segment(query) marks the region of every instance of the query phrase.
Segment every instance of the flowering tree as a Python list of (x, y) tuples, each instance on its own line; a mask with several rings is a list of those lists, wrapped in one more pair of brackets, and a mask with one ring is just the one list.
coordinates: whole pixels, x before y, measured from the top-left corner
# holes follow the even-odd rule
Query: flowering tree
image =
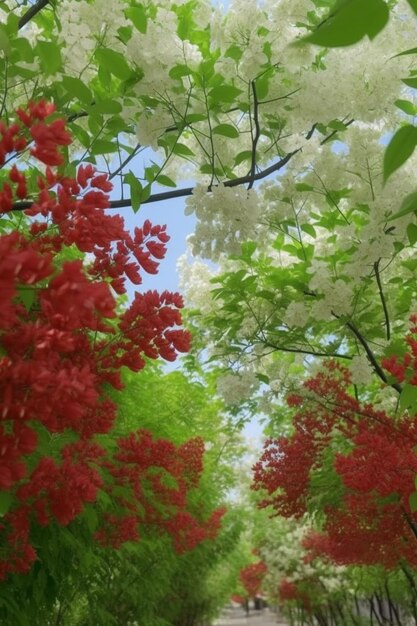
[[(131, 235), (125, 229), (122, 217), (105, 215), (111, 185), (106, 174), (98, 174), (92, 165), (79, 166), (75, 179), (62, 175), (57, 168), (63, 164), (62, 147), (72, 143), (62, 118), (50, 119), (56, 108), (42, 100), (16, 112), (16, 119), (0, 126), (3, 181), (1, 196), (2, 222), (0, 275), (3, 301), (0, 315), (2, 423), (0, 433), (1, 455), (1, 549), (0, 576), (3, 581), (11, 574), (27, 573), (38, 557), (43, 564), (40, 571), (56, 580), (64, 578), (54, 573), (47, 556), (49, 540), (77, 519), (86, 524), (90, 535), (99, 545), (117, 550), (126, 542), (138, 542), (147, 526), (172, 537), (174, 549), (179, 555), (216, 536), (225, 509), (211, 510), (190, 500), (197, 489), (203, 472), (204, 441), (198, 436), (176, 444), (145, 429), (114, 432), (118, 404), (110, 397), (109, 389), (122, 390), (122, 367), (138, 373), (149, 359), (175, 360), (177, 353), (189, 350), (189, 334), (180, 328), (182, 300), (178, 293), (150, 291), (136, 294), (130, 305), (118, 311), (115, 294), (124, 292), (126, 277), (139, 284), (141, 269), (155, 274), (169, 238), (163, 227), (146, 222)], [(64, 604), (57, 604), (56, 590), (50, 598), (49, 613), (38, 615), (32, 605), (31, 614), (43, 624), (62, 617)], [(12, 202), (29, 197), (31, 185), (39, 191), (29, 210), (16, 221)], [(23, 153), (45, 165), (45, 172), (34, 177), (19, 165)], [(0, 610), (7, 621), (23, 618), (21, 607), (6, 600)], [(56, 545), (60, 550), (65, 543), (64, 534)], [(16, 162), (7, 170), (9, 160)]]

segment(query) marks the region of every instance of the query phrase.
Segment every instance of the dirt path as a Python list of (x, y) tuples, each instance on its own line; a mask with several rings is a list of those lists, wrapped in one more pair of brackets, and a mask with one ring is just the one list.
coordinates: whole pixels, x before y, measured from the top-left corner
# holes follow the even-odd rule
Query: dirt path
[(261, 614), (252, 610), (248, 618), (240, 607), (235, 609), (229, 609), (224, 612), (224, 615), (214, 622), (213, 626), (285, 626), (285, 623), (283, 622), (281, 617), (265, 609)]

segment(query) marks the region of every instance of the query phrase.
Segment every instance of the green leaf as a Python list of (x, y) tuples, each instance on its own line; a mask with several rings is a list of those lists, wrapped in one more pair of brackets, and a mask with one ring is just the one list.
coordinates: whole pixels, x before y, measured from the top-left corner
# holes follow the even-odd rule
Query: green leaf
[(167, 186), (170, 187), (176, 187), (176, 184), (172, 179), (165, 175), (161, 174), (162, 175), (157, 176), (156, 181), (158, 183), (161, 185)]
[(132, 75), (132, 71), (127, 62), (122, 54), (109, 48), (100, 48), (96, 51), (95, 55), (99, 63), (105, 66), (113, 75), (122, 80), (126, 80)]
[(13, 497), (9, 492), (1, 491), (0, 492), (0, 516), (4, 516), (8, 511), (13, 501)]
[(314, 228), (311, 224), (303, 224), (301, 225), (301, 229), (304, 233), (305, 232), (311, 236), (311, 237), (316, 238), (316, 232)]
[(216, 87), (215, 87), (210, 91), (208, 95), (216, 102), (231, 102), (237, 98), (242, 92), (241, 90), (233, 86), (229, 85), (221, 85)]
[(417, 14), (417, 0), (407, 0), (408, 3), (414, 12), (415, 13)]
[(417, 386), (409, 384), (405, 384), (400, 394), (399, 407), (401, 411), (409, 410), (411, 414), (415, 414), (417, 407)]
[(303, 41), (325, 47), (340, 47), (349, 46), (359, 41), (366, 35), (372, 39), (383, 29), (388, 21), (389, 15), (389, 8), (383, 0), (340, 0), (331, 11), (329, 15), (312, 34), (305, 37)]
[(328, 127), (334, 130), (341, 131), (347, 130), (346, 129), (346, 125), (342, 122), (336, 119), (329, 122)]
[(232, 44), (226, 51), (224, 54), (224, 57), (228, 57), (231, 58), (237, 62), (239, 61), (242, 56), (243, 52), (243, 50), (236, 44)]
[(270, 380), (268, 376), (260, 373), (257, 373), (256, 376), (257, 379), (261, 381), (261, 382), (265, 384), (269, 384), (270, 382)]
[(117, 142), (115, 141), (104, 140), (98, 139), (93, 144), (90, 152), (94, 155), (105, 154), (117, 152)]
[(245, 150), (241, 152), (236, 155), (235, 160), (235, 165), (238, 165), (244, 161), (249, 160), (251, 160), (253, 154), (251, 150)]
[(204, 114), (198, 113), (191, 113), (186, 115), (185, 120), (184, 120), (186, 124), (191, 124), (202, 121), (206, 121), (208, 117)]
[(4, 52), (6, 54), (4, 55), (9, 55), (11, 50), (10, 39), (4, 24), (0, 24), (0, 51)]
[(64, 76), (62, 79), (62, 83), (67, 92), (73, 96), (77, 97), (80, 101), (84, 103), (89, 105), (92, 103), (93, 99), (92, 93), (88, 87), (86, 86), (85, 82), (77, 78), (69, 76)]
[(18, 290), (19, 298), (25, 307), (25, 308), (28, 312), (31, 308), (35, 300), (35, 292), (34, 288), (28, 287), (19, 287)]
[(395, 171), (412, 155), (417, 144), (417, 128), (408, 124), (399, 129), (392, 138), (385, 151), (383, 169), (383, 176), (385, 183), (394, 171)]
[(131, 20), (133, 24), (136, 28), (140, 32), (144, 34), (146, 33), (147, 25), (147, 17), (143, 7), (141, 6), (133, 6), (126, 9), (125, 13), (127, 17)]
[(308, 184), (304, 183), (298, 183), (295, 185), (295, 189), (298, 191), (313, 191), (314, 189), (314, 187)]
[(401, 79), (403, 83), (410, 87), (414, 89), (417, 89), (417, 77), (409, 77), (411, 78)]
[(414, 492), (410, 494), (409, 498), (409, 502), (410, 508), (413, 513), (417, 511), (417, 492)]
[(90, 109), (92, 112), (96, 112), (102, 114), (117, 114), (122, 111), (122, 107), (120, 103), (115, 100), (107, 99), (101, 100), (96, 102)]
[(414, 245), (417, 241), (417, 225), (410, 223), (407, 227), (407, 236), (411, 245)]
[(142, 193), (143, 189), (140, 182), (131, 170), (126, 174), (124, 178), (124, 182), (130, 186), (130, 195), (132, 208), (135, 213), (139, 210), (142, 198)]
[(36, 50), (39, 56), (41, 68), (46, 75), (51, 75), (56, 74), (60, 70), (62, 63), (60, 48), (57, 44), (51, 42), (45, 41), (38, 41), (36, 46)]
[(408, 55), (417, 54), (417, 47), (409, 49), (408, 49), (397, 54), (392, 56), (391, 58), (396, 58), (402, 56)]
[(401, 210), (389, 217), (387, 221), (391, 221), (399, 218), (410, 213), (417, 211), (417, 192), (408, 195), (404, 200), (401, 206)]
[(265, 72), (261, 77), (257, 79), (255, 83), (256, 89), (256, 93), (258, 100), (262, 100), (267, 97), (269, 90), (269, 85), (271, 77), (271, 72)]
[(88, 528), (91, 534), (93, 534), (97, 528), (99, 522), (97, 513), (93, 507), (91, 506), (86, 506), (85, 510), (84, 511), (84, 516), (86, 520)]
[(231, 138), (238, 138), (240, 134), (239, 133), (235, 126), (228, 124), (221, 124), (213, 128), (213, 134), (217, 134)]
[(178, 155), (181, 156), (195, 156), (194, 152), (187, 146), (183, 144), (177, 142), (173, 148), (173, 153)]
[(87, 131), (83, 128), (79, 126), (76, 124), (72, 123), (70, 127), (72, 133), (84, 147), (89, 148), (89, 147), (91, 143), (91, 138)]
[(242, 258), (246, 260), (250, 259), (255, 251), (257, 247), (257, 246), (256, 242), (249, 241), (244, 243), (243, 243), (241, 247), (242, 253)]
[[(18, 61), (23, 61), (27, 63), (32, 63), (34, 59), (34, 51), (31, 46), (29, 42), (26, 38), (21, 37), (13, 40), (13, 50), (16, 50), (18, 54)], [(1, 36), (1, 30), (0, 32), (0, 38)]]
[(411, 102), (407, 100), (399, 99), (397, 99), (394, 103), (397, 107), (407, 114), (412, 116), (416, 115), (417, 111), (417, 107)]
[(193, 72), (192, 71), (187, 65), (175, 65), (169, 72), (169, 74), (170, 78), (175, 79), (179, 79), (183, 77), (184, 76), (189, 75)]

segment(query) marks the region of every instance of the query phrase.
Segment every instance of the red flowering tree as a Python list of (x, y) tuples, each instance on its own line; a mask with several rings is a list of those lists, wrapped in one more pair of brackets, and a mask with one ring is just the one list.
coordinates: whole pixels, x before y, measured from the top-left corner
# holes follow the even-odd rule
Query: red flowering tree
[(262, 584), (267, 572), (267, 566), (261, 561), (249, 564), (241, 570), (239, 577), (248, 597), (252, 598), (259, 594), (261, 590)]
[[(147, 358), (174, 361), (179, 353), (189, 350), (190, 335), (181, 328), (182, 299), (178, 293), (150, 291), (136, 294), (130, 305), (121, 310), (115, 296), (126, 292), (126, 280), (140, 285), (142, 270), (155, 275), (169, 239), (165, 227), (146, 222), (129, 234), (121, 216), (107, 214), (111, 187), (107, 175), (99, 173), (90, 165), (80, 165), (74, 178), (64, 175), (64, 150), (72, 142), (63, 120), (54, 116), (54, 106), (42, 101), (17, 110), (13, 123), (0, 123), (0, 210), (2, 214), (0, 244), (0, 403), (0, 503), (2, 516), (0, 527), (0, 579), (13, 572), (28, 572), (37, 555), (31, 537), (34, 526), (68, 525), (104, 492), (110, 505), (99, 520), (95, 535), (97, 542), (115, 547), (140, 537), (140, 524), (150, 524), (171, 535), (179, 553), (216, 534), (223, 511), (218, 509), (207, 521), (189, 511), (188, 495), (198, 484), (202, 470), (203, 442), (199, 437), (179, 446), (141, 430), (103, 444), (103, 435), (111, 431), (118, 409), (108, 390), (122, 388), (121, 372), (124, 367), (136, 372), (144, 368)], [(13, 210), (17, 201), (27, 216)], [(29, 161), (23, 166), (18, 163), (29, 154)]]
[[(315, 555), (325, 554), (337, 563), (352, 564), (381, 564), (390, 569), (406, 561), (413, 566), (417, 566), (417, 518), (413, 504), (414, 483), (417, 472), (417, 416), (413, 410), (405, 411), (397, 417), (355, 398), (348, 370), (330, 361), (325, 369), (305, 383), (301, 392), (288, 398), (288, 404), (295, 409), (292, 435), (267, 441), (261, 459), (254, 467), (255, 477), (254, 488), (267, 493), (260, 505), (271, 506), (280, 515), (299, 518), (307, 511), (320, 511), (325, 520), (321, 532), (311, 532), (304, 543)], [(382, 363), (394, 378), (394, 384), (405, 381), (414, 388), (416, 380), (417, 349), (415, 319), (406, 341), (407, 348), (402, 356), (389, 357)], [(327, 480), (328, 493), (323, 493), (323, 484)]]

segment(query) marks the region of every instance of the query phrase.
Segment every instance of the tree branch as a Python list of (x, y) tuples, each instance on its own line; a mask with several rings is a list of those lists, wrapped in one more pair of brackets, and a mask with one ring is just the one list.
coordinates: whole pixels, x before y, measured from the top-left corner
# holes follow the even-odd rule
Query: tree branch
[(331, 353), (308, 350), (300, 348), (293, 348), (281, 346), (274, 344), (268, 340), (264, 342), (264, 345), (278, 351), (300, 354), (304, 354), (318, 357), (333, 358), (341, 358), (350, 360), (353, 358), (349, 355), (338, 353)]
[(35, 4), (30, 7), (27, 12), (23, 14), (18, 23), (19, 30), (24, 27), (27, 23), (49, 3), (49, 0), (38, 0)]
[(250, 180), (248, 186), (248, 190), (252, 188), (255, 180), (256, 154), (257, 144), (261, 133), (259, 121), (258, 108), (258, 102), (255, 81), (252, 81), (251, 84), (254, 102), (253, 113), (253, 119), (255, 127), (255, 133), (252, 138), (252, 147), (251, 166), (249, 174)]
[[(364, 349), (370, 362), (379, 378), (385, 383), (389, 385), (393, 388), (400, 394), (402, 390), (402, 386), (397, 383), (389, 383), (387, 378), (384, 372), (378, 363), (369, 345), (364, 337), (357, 328), (351, 321), (347, 321), (346, 325), (356, 337)], [(333, 317), (340, 320), (340, 316), (332, 312)]]
[[(146, 204), (173, 199), (175, 198), (188, 196), (192, 194), (194, 187), (179, 189), (153, 194), (146, 200), (141, 203)], [(271, 174), (278, 171), (284, 167), (296, 153), (300, 152), (301, 148), (291, 152), (277, 162), (267, 168), (259, 172), (253, 177), (255, 181), (261, 180)], [(251, 176), (249, 175), (243, 177), (227, 180), (223, 183), (225, 187), (233, 187), (245, 184), (251, 182)], [(126, 208), (131, 206), (131, 199), (124, 199), (109, 202), (109, 208), (114, 209)], [(25, 210), (29, 208), (33, 205), (34, 201), (24, 201), (13, 203), (12, 210)], [(207, 192), (211, 191), (213, 185), (207, 186)]]
[(375, 275), (379, 291), (381, 301), (384, 313), (386, 329), (386, 334), (387, 340), (390, 340), (391, 335), (390, 328), (390, 323), (388, 311), (386, 302), (382, 288), (382, 285), (379, 271), (380, 259), (374, 263), (374, 267)]

